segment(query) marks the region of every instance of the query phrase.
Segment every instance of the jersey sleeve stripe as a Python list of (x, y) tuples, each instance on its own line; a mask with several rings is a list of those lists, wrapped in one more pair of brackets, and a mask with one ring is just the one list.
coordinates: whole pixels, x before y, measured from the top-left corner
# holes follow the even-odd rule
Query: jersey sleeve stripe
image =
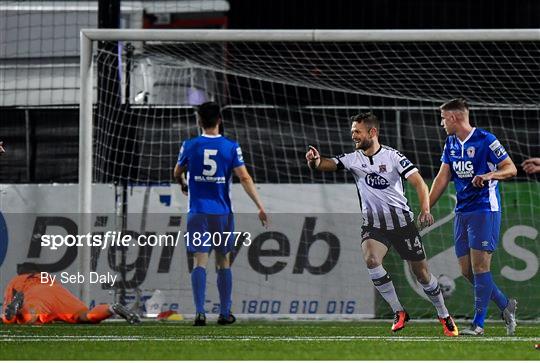
[(345, 166), (344, 165), (338, 157), (335, 157), (331, 159), (336, 163), (337, 167), (337, 170), (341, 170), (345, 169)]
[(399, 174), (405, 179), (414, 172), (418, 170), (415, 165), (410, 165), (409, 167), (405, 169), (402, 173)]

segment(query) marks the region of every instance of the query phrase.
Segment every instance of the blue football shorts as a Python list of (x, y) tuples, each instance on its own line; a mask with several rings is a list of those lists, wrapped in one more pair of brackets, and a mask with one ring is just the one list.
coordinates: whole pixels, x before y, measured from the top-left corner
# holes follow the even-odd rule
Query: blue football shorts
[(210, 253), (213, 249), (222, 254), (226, 254), (234, 249), (235, 237), (232, 233), (234, 232), (234, 218), (232, 213), (223, 215), (202, 214), (188, 213), (187, 220), (187, 234), (183, 237), (186, 244), (187, 251), (191, 253)]
[(492, 252), (496, 250), (498, 244), (502, 212), (480, 211), (475, 212), (457, 213), (454, 220), (454, 231), (455, 251), (458, 258), (469, 254), (471, 248), (474, 249)]

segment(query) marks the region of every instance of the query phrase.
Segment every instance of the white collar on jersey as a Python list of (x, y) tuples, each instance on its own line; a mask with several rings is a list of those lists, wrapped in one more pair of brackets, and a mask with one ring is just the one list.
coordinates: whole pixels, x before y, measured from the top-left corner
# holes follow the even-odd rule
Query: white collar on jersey
[(215, 135), (211, 135), (203, 133), (201, 136), (211, 138), (217, 138), (222, 136), (221, 134)]
[(476, 129), (476, 127), (473, 127), (471, 131), (466, 138), (462, 141), (456, 136), (456, 139), (461, 143), (459, 144), (463, 145), (471, 138), (474, 133)]

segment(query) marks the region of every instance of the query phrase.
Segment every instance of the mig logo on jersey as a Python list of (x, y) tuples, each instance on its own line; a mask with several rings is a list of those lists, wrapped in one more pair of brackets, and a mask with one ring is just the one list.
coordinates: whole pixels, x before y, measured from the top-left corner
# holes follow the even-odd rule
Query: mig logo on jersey
[(454, 161), (452, 164), (453, 169), (459, 178), (470, 178), (474, 176), (474, 170), (473, 163), (470, 161)]
[(365, 180), (367, 185), (375, 189), (385, 189), (391, 184), (385, 178), (375, 173), (371, 173), (367, 175), (366, 174)]

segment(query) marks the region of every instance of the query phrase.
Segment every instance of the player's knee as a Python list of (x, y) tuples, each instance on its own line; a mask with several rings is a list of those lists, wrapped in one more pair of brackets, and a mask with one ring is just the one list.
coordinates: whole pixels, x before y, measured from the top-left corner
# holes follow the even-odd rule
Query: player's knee
[(413, 268), (413, 272), (415, 275), (418, 282), (422, 284), (427, 284), (430, 282), (431, 276), (427, 268), (423, 266), (418, 266), (420, 267)]
[(380, 266), (382, 263), (381, 259), (374, 255), (367, 255), (363, 257), (365, 258), (364, 259), (367, 267), (371, 269)]

